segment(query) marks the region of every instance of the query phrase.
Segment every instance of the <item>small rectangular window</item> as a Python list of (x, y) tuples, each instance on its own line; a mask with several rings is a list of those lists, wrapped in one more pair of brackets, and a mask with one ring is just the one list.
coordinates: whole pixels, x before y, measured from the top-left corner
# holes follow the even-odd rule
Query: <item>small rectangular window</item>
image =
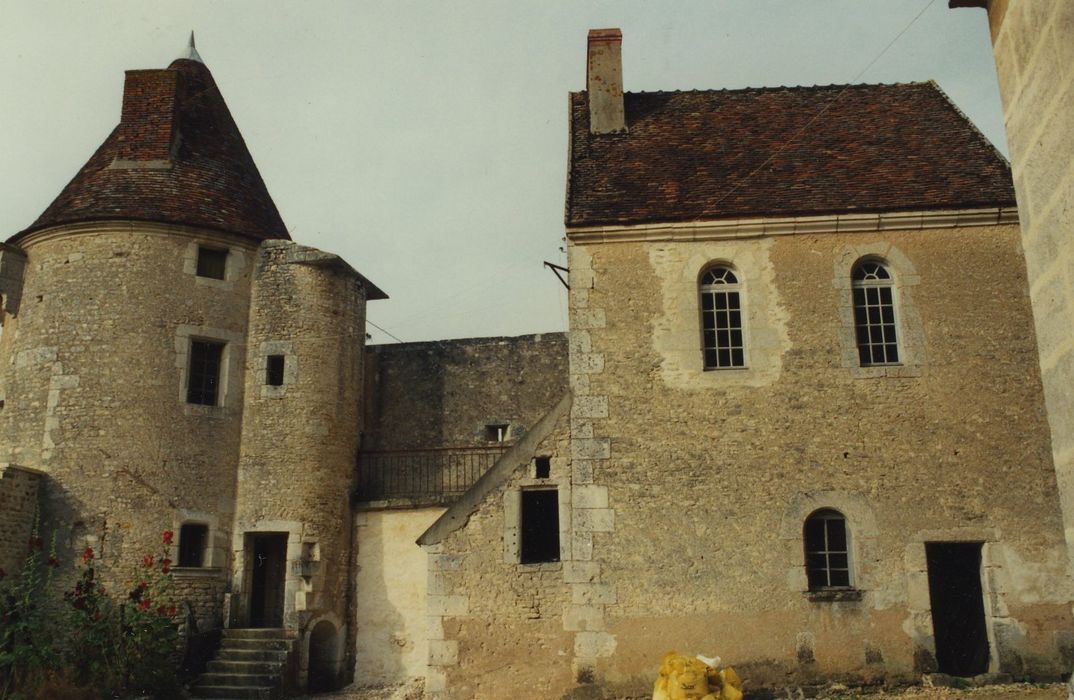
[(490, 442), (503, 442), (507, 440), (508, 424), (488, 424), (486, 427), (486, 440)]
[(225, 279), (226, 263), (228, 252), (226, 249), (220, 249), (198, 246), (198, 252), (196, 274), (200, 277), (204, 277), (221, 280)]
[(221, 364), (224, 343), (202, 340), (191, 340), (190, 357), (187, 397), (187, 403), (214, 406), (218, 401)]
[(265, 383), (270, 386), (282, 386), (284, 382), (285, 355), (269, 355), (267, 358)]
[(521, 491), (521, 524), (520, 561), (524, 564), (560, 561), (559, 523), (558, 512), (558, 490), (553, 490)]
[(199, 567), (203, 566), (204, 551), (208, 533), (208, 525), (200, 524), (183, 524), (180, 529), (179, 546), (178, 567)]
[(535, 465), (535, 478), (542, 479), (550, 478), (550, 457), (546, 456), (537, 456), (534, 461)]

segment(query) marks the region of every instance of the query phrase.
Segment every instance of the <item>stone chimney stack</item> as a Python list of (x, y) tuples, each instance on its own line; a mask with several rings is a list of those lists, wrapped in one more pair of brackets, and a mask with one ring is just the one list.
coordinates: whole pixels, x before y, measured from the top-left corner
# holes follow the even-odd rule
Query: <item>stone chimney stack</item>
[(624, 107), (621, 50), (622, 34), (619, 28), (591, 29), (588, 35), (587, 85), (590, 120), (590, 132), (594, 134), (612, 133), (626, 130)]

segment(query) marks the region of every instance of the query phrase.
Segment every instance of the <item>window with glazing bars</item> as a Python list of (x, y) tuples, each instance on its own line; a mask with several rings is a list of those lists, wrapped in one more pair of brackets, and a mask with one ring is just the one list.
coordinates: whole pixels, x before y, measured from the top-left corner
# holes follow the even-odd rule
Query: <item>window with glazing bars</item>
[(187, 403), (206, 405), (217, 405), (219, 390), (221, 362), (224, 343), (215, 342), (206, 340), (192, 340), (190, 348), (190, 359), (187, 398)]
[(831, 588), (847, 588), (851, 586), (846, 521), (842, 514), (835, 510), (825, 509), (815, 512), (806, 519), (804, 526), (804, 543), (808, 584), (810, 590), (819, 590)]
[(732, 270), (727, 267), (719, 266), (708, 269), (701, 277), (700, 285), (703, 343), (704, 369), (709, 370), (745, 367), (745, 354), (740, 283)]
[(868, 260), (859, 262), (854, 268), (852, 274), (852, 288), (856, 333), (860, 364), (864, 366), (899, 364), (899, 353), (895, 319), (893, 280), (890, 273), (882, 262)]

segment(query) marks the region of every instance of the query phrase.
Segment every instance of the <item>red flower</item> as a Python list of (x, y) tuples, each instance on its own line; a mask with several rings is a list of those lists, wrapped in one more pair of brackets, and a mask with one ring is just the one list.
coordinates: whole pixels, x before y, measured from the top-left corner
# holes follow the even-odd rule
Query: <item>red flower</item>
[(161, 560), (161, 572), (164, 574), (168, 574), (170, 571), (171, 563), (172, 563), (170, 559), (165, 558)]
[(152, 567), (154, 563), (154, 557), (150, 554), (146, 554), (143, 558), (143, 565), (147, 568)]
[(139, 601), (138, 606), (139, 610), (147, 610), (150, 608), (151, 602), (149, 599), (143, 599)]
[(37, 550), (41, 550), (43, 547), (43, 541), (41, 537), (35, 536), (31, 536), (28, 541), (28, 547), (30, 551)]
[(171, 545), (173, 541), (174, 532), (170, 530), (165, 530), (163, 533), (163, 543), (167, 545)]
[(58, 559), (53, 555), (49, 555), (47, 562), (48, 566), (55, 568), (59, 567), (60, 563)]
[(156, 613), (160, 616), (165, 616), (167, 612), (167, 610), (166, 606), (162, 605), (161, 605), (157, 607)]
[(93, 560), (95, 555), (92, 547), (87, 546), (83, 552), (81, 558), (83, 563), (88, 563)]
[(168, 607), (168, 613), (167, 613), (169, 617), (174, 617), (176, 614), (176, 610), (177, 610), (176, 606), (173, 604)]
[(139, 591), (143, 591), (147, 589), (148, 585), (145, 581), (141, 581), (138, 586)]

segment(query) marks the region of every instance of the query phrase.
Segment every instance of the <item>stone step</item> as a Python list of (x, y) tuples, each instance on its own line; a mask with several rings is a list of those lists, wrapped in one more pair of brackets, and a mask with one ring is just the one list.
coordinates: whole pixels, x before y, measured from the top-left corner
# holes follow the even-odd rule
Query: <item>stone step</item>
[(277, 680), (276, 674), (231, 673), (209, 672), (202, 675), (197, 682), (197, 686), (260, 686), (264, 687), (273, 686)]
[(275, 686), (249, 686), (245, 687), (227, 686), (195, 686), (191, 691), (192, 696), (198, 698), (207, 698), (237, 700), (271, 700), (277, 695)]
[(281, 663), (277, 661), (231, 661), (219, 659), (215, 659), (208, 662), (208, 669), (209, 673), (243, 674), (262, 675), (260, 674), (278, 675), (281, 668)]
[(293, 640), (289, 639), (249, 638), (225, 638), (222, 641), (221, 648), (226, 650), (235, 649), (258, 650), (270, 651), (271, 650), (289, 650), (293, 644)]
[(297, 638), (297, 631), (288, 629), (278, 628), (229, 628), (223, 630), (223, 638), (260, 639), (266, 638), (273, 639), (293, 639)]
[(273, 662), (282, 664), (286, 661), (288, 652), (284, 650), (256, 650), (234, 649), (221, 649), (216, 658), (222, 661), (263, 662)]

